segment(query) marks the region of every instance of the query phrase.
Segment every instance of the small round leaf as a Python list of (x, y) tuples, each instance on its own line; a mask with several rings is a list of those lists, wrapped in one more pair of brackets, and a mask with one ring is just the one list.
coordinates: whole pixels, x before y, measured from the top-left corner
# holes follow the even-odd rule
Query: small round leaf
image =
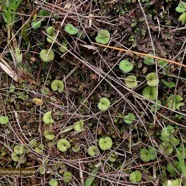
[(110, 106), (110, 102), (108, 98), (104, 97), (102, 98), (101, 98), (98, 104), (98, 106), (99, 110), (104, 111), (108, 110), (108, 109)]
[(54, 50), (49, 50), (43, 49), (44, 50), (41, 50), (40, 54), (40, 58), (43, 60), (41, 61), (48, 62), (53, 60), (55, 55), (53, 51)]
[(64, 85), (62, 81), (58, 80), (54, 80), (51, 84), (51, 89), (54, 91), (59, 91), (57, 92), (62, 93), (64, 90)]
[(123, 71), (125, 73), (127, 73), (133, 70), (134, 66), (133, 63), (132, 63), (127, 60), (124, 60), (120, 61), (119, 65), (119, 69)]
[(112, 139), (110, 137), (106, 137), (104, 138), (100, 138), (99, 141), (99, 147), (103, 150), (107, 150), (111, 148), (113, 144)]
[(59, 151), (60, 150), (62, 152), (64, 152), (68, 150), (71, 146), (68, 140), (64, 139), (60, 139), (57, 143), (57, 147)]

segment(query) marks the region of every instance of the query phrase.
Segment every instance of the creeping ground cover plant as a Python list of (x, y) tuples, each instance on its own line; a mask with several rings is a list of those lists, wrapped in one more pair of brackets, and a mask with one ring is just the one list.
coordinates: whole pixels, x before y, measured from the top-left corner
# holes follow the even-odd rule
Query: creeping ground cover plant
[(143, 89), (142, 94), (143, 96), (148, 99), (155, 100), (157, 96), (157, 94), (158, 92), (156, 87), (148, 86), (147, 86)]
[(182, 1), (181, 0), (176, 8), (176, 10), (178, 13), (182, 13), (181, 14), (178, 19), (180, 22), (181, 20), (181, 22), (183, 25), (186, 24), (186, 2)]
[(0, 116), (0, 124), (4, 125), (8, 124), (9, 121), (8, 116)]
[(42, 51), (41, 49), (40, 55), (40, 59), (41, 57), (42, 61), (47, 62), (54, 60), (55, 55), (52, 49), (48, 50), (44, 49)]
[(100, 149), (105, 151), (106, 150), (110, 149), (112, 147), (113, 143), (112, 139), (109, 137), (103, 137), (105, 138), (100, 138), (99, 141), (99, 145)]
[(59, 91), (57, 92), (62, 93), (64, 90), (64, 83), (60, 80), (55, 80), (53, 81), (52, 81), (51, 85), (51, 89), (54, 91)]
[(133, 70), (134, 66), (135, 65), (131, 62), (128, 61), (130, 60), (122, 60), (121, 62), (120, 60), (119, 67), (119, 68), (122, 72), (127, 73)]
[(43, 116), (43, 122), (46, 124), (50, 124), (54, 123), (54, 120), (52, 118), (52, 113), (53, 112), (50, 111), (46, 112)]
[(135, 121), (135, 117), (133, 113), (128, 113), (128, 114), (124, 116), (124, 122), (127, 124), (131, 124)]
[(95, 39), (97, 43), (106, 44), (109, 42), (110, 38), (110, 34), (106, 29), (103, 29), (99, 30), (97, 35)]
[(81, 132), (83, 130), (84, 122), (82, 119), (74, 123), (74, 130), (77, 132)]
[(79, 32), (78, 28), (75, 27), (71, 24), (66, 24), (64, 28), (65, 31), (71, 35), (75, 35)]
[(57, 143), (57, 147), (59, 151), (60, 150), (62, 152), (66, 152), (71, 146), (70, 142), (68, 140), (64, 139), (60, 139)]
[(142, 175), (140, 171), (136, 170), (136, 171), (130, 173), (129, 180), (133, 183), (137, 183), (141, 181), (142, 179)]
[(17, 185), (80, 186), (128, 186), (132, 185), (147, 186), (186, 186), (186, 60), (186, 36), (186, 0), (82, 0), (76, 1), (26, 0), (0, 0), (0, 141), (0, 167), (11, 168), (32, 168), (36, 171), (20, 172), (26, 175), (0, 175), (0, 186)]
[(110, 106), (110, 102), (108, 98), (104, 97), (103, 97), (101, 98), (100, 99), (100, 100), (98, 104), (98, 106), (99, 110), (104, 111), (108, 110), (108, 109)]
[(98, 151), (99, 153), (97, 146), (93, 145), (94, 146), (90, 146), (88, 149), (88, 151), (87, 151), (90, 156), (94, 156), (98, 155)]
[(136, 76), (132, 75), (130, 75), (126, 77), (124, 81), (125, 81), (126, 86), (129, 88), (134, 88), (138, 86), (136, 85), (138, 85)]
[(157, 73), (152, 73), (154, 72), (147, 74), (146, 78), (147, 82), (148, 85), (151, 86), (157, 86), (159, 82), (159, 80), (156, 74)]

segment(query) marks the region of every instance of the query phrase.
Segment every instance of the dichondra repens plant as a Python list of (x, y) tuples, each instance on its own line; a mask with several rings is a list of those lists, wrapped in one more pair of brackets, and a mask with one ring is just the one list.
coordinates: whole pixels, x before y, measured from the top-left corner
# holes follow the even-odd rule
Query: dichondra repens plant
[(148, 76), (146, 76), (147, 84), (150, 86), (154, 86), (152, 87), (158, 86), (159, 80), (157, 75), (155, 74), (157, 73), (152, 72), (146, 75)]
[(176, 6), (176, 10), (178, 13), (182, 13), (181, 14), (178, 19), (180, 22), (181, 20), (181, 22), (183, 25), (186, 24), (186, 2), (180, 1), (177, 7)]
[(52, 113), (53, 112), (50, 111), (46, 112), (43, 116), (43, 122), (46, 124), (50, 124), (54, 123), (54, 120), (52, 118)]
[(141, 181), (142, 179), (142, 173), (140, 171), (136, 170), (136, 171), (130, 173), (130, 174), (129, 178), (132, 183), (137, 183)]
[(102, 98), (100, 98), (100, 100), (98, 104), (98, 106), (99, 110), (104, 111), (108, 110), (108, 109), (110, 106), (110, 102), (108, 98), (104, 97)]
[(66, 24), (64, 28), (65, 31), (71, 35), (75, 35), (80, 31), (78, 29), (71, 24)]
[(76, 122), (75, 122), (74, 126), (74, 130), (77, 132), (81, 132), (83, 130), (84, 122), (82, 119), (80, 120)]
[(127, 73), (133, 70), (134, 66), (134, 64), (133, 63), (128, 61), (129, 60), (124, 60), (120, 61), (119, 65), (119, 69), (125, 73)]
[(57, 92), (62, 93), (64, 90), (64, 85), (62, 81), (60, 80), (54, 80), (51, 84), (51, 89), (54, 91), (59, 91)]
[(130, 75), (125, 78), (125, 83), (128, 88), (134, 88), (138, 86), (136, 85), (138, 85), (136, 76), (132, 75)]
[(133, 113), (128, 113), (128, 114), (124, 116), (124, 122), (128, 124), (132, 124), (135, 120), (135, 117)]
[(89, 150), (87, 151), (90, 156), (94, 156), (98, 155), (98, 150), (97, 146), (93, 146), (95, 145), (91, 146), (87, 149)]
[(8, 124), (9, 121), (8, 116), (0, 116), (0, 124), (4, 125)]
[(60, 150), (62, 152), (64, 152), (68, 150), (71, 146), (71, 145), (68, 140), (64, 139), (60, 139), (57, 143), (57, 147), (59, 151)]
[(97, 35), (95, 39), (97, 43), (106, 44), (109, 42), (110, 38), (110, 34), (106, 29), (103, 29), (99, 30)]
[(143, 89), (142, 94), (145, 98), (150, 99), (154, 101), (156, 99), (158, 92), (156, 87), (147, 86)]
[(107, 150), (111, 148), (113, 144), (112, 139), (109, 137), (103, 137), (105, 138), (100, 138), (99, 141), (99, 146), (101, 150)]
[(40, 59), (41, 57), (42, 61), (47, 62), (54, 60), (55, 55), (52, 49), (48, 50), (44, 49), (42, 51), (41, 49), (40, 55)]

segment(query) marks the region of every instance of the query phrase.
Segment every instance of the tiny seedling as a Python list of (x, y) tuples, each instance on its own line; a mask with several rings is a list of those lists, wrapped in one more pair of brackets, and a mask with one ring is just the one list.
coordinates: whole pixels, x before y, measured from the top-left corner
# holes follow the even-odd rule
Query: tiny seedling
[(55, 32), (53, 31), (55, 31), (54, 27), (51, 26), (47, 28), (46, 31), (49, 36), (51, 36), (55, 34)]
[(161, 133), (161, 140), (165, 142), (169, 142), (169, 137), (173, 135), (175, 131), (173, 127), (174, 126), (169, 125), (166, 127), (162, 128)]
[(54, 179), (52, 179), (49, 181), (49, 185), (52, 186), (58, 186), (58, 181)]
[(183, 101), (182, 103), (183, 99), (180, 95), (173, 95), (171, 94), (167, 99), (167, 104), (168, 108), (169, 108), (175, 111), (176, 110), (180, 108), (182, 106), (184, 106), (184, 102)]
[(142, 94), (145, 98), (153, 100), (153, 101), (156, 100), (157, 94), (157, 88), (155, 87), (147, 86), (143, 89)]
[(179, 16), (178, 20), (181, 21), (182, 25), (186, 24), (186, 12), (183, 13)]
[(72, 179), (72, 173), (68, 171), (65, 171), (63, 175), (64, 182), (66, 183), (71, 181)]
[(124, 122), (127, 124), (131, 124), (135, 121), (135, 117), (133, 113), (128, 113), (128, 114), (124, 116)]
[(132, 75), (130, 75), (125, 78), (125, 83), (128, 88), (134, 88), (138, 86), (136, 85), (138, 85), (136, 76)]
[(172, 154), (174, 147), (172, 144), (164, 142), (162, 142), (159, 146), (160, 150), (164, 153), (162, 154), (171, 155)]
[(158, 60), (158, 65), (162, 67), (165, 67), (167, 64), (168, 63), (164, 60)]
[(46, 171), (45, 165), (44, 167), (43, 165), (38, 168), (38, 169), (41, 175), (44, 175)]
[(42, 49), (44, 50), (41, 50), (40, 55), (40, 59), (41, 57), (42, 61), (47, 62), (54, 60), (55, 55), (53, 51), (54, 50), (49, 49), (51, 50)]
[(14, 153), (17, 155), (22, 155), (25, 151), (24, 145), (17, 145), (15, 146), (14, 147)]
[(51, 89), (54, 91), (59, 91), (57, 92), (62, 93), (64, 90), (64, 83), (60, 80), (54, 80), (51, 84)]
[(47, 41), (50, 43), (53, 43), (56, 36), (54, 27), (51, 26), (47, 28), (46, 31), (48, 35), (47, 37)]
[(100, 98), (100, 100), (98, 104), (98, 106), (99, 110), (104, 111), (108, 110), (108, 109), (110, 106), (110, 102), (108, 98), (104, 97), (102, 98)]
[[(39, 16), (44, 17), (51, 15), (50, 14), (50, 12), (45, 9), (41, 9), (39, 12)], [(45, 20), (45, 19), (44, 18), (44, 20)]]
[(112, 153), (109, 157), (109, 161), (113, 163), (114, 162), (117, 160), (117, 154), (116, 153)]
[(167, 125), (169, 126), (162, 128), (161, 132), (161, 136), (160, 138), (163, 142), (173, 144), (171, 145), (175, 146), (179, 144), (179, 139), (174, 137), (174, 131), (175, 131), (173, 127), (171, 125)]
[(186, 2), (181, 1), (181, 3), (180, 1), (177, 7), (176, 6), (176, 10), (178, 13), (182, 13), (186, 11)]
[(9, 121), (8, 116), (0, 116), (0, 124), (4, 125), (8, 124)]
[(10, 91), (11, 93), (15, 91), (16, 88), (15, 85), (11, 84), (13, 85), (10, 85), (9, 89), (9, 93)]
[(77, 132), (81, 132), (83, 130), (84, 122), (82, 119), (80, 120), (76, 122), (75, 122), (74, 126), (74, 130)]
[(94, 156), (98, 155), (98, 150), (97, 146), (93, 146), (95, 145), (91, 146), (87, 149), (89, 150), (87, 151), (90, 156)]
[(68, 50), (67, 45), (69, 44), (65, 41), (67, 40), (63, 40), (59, 49), (61, 53), (62, 52), (63, 53), (67, 51)]
[(43, 144), (39, 144), (36, 148), (35, 146), (35, 151), (39, 154), (41, 154), (43, 152), (44, 146)]
[(55, 136), (51, 131), (45, 130), (44, 133), (45, 140), (46, 139), (50, 141), (54, 140)]
[(134, 66), (134, 64), (133, 63), (128, 61), (129, 60), (124, 60), (120, 61), (119, 65), (119, 69), (125, 73), (127, 73), (133, 70)]
[(48, 36), (47, 38), (47, 42), (52, 43), (55, 41), (56, 37), (56, 35), (51, 35), (53, 36)]
[(71, 24), (66, 24), (64, 28), (65, 31), (71, 35), (75, 35), (80, 31), (78, 29)]
[(149, 162), (151, 159), (149, 155), (149, 153), (148, 149), (142, 148), (140, 151), (140, 159), (144, 162)]
[(29, 146), (32, 148), (36, 146), (37, 145), (37, 141), (34, 139), (33, 139), (29, 142)]
[(105, 29), (101, 29), (98, 33), (95, 39), (97, 43), (106, 44), (109, 42), (110, 38), (110, 33)]
[(156, 152), (154, 148), (150, 148), (149, 150), (145, 148), (142, 148), (140, 151), (140, 159), (144, 162), (148, 162), (152, 160), (155, 160), (156, 158)]
[(64, 139), (60, 139), (57, 143), (57, 147), (59, 151), (60, 150), (62, 152), (66, 152), (71, 146), (68, 140)]
[(43, 121), (44, 123), (49, 125), (55, 122), (54, 121), (52, 118), (52, 113), (53, 112), (50, 111), (46, 112), (43, 116)]
[(72, 147), (72, 151), (75, 152), (79, 152), (80, 150), (80, 146), (81, 145), (77, 144), (76, 145)]
[(178, 19), (180, 22), (181, 20), (181, 22), (183, 25), (186, 24), (186, 2), (181, 1), (181, 3), (180, 1), (177, 7), (176, 6), (176, 10), (178, 13), (182, 13), (181, 14)]
[(129, 180), (133, 183), (139, 183), (142, 179), (142, 173), (140, 171), (136, 170), (136, 171), (130, 173), (129, 178)]
[(100, 138), (99, 141), (99, 145), (100, 149), (105, 151), (106, 150), (110, 149), (112, 147), (113, 143), (111, 138), (110, 137), (106, 137), (104, 138)]
[(17, 154), (13, 152), (11, 155), (12, 160), (16, 162), (18, 162), (19, 158)]
[(148, 74), (147, 74), (146, 78), (147, 82), (148, 85), (153, 87), (158, 86), (159, 82), (158, 75), (157, 77), (156, 73), (152, 72)]
[[(154, 63), (154, 59), (150, 57), (146, 56), (145, 55), (144, 60), (143, 62), (147, 65), (153, 65)], [(154, 55), (150, 54), (148, 55), (152, 55), (152, 56)]]

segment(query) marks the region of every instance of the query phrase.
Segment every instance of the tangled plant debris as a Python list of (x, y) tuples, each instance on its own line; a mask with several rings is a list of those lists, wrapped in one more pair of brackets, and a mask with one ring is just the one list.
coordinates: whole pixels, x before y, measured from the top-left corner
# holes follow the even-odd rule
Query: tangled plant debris
[(1, 13), (0, 20), (0, 136), (0, 166), (7, 168), (29, 168), (34, 169), (33, 175), (5, 175), (1, 177), (0, 185), (83, 185), (88, 186), (111, 185), (143, 185), (147, 186), (156, 185), (165, 186), (169, 185), (176, 186), (181, 185), (186, 186), (186, 139), (185, 135), (186, 131), (185, 123), (186, 119), (186, 59), (185, 55), (186, 19), (186, 1), (166, 0), (159, 1), (141, 0), (111, 1), (107, 0), (77, 1), (56, 1), (52, 0), (40, 1), (2, 0), (0, 4)]

